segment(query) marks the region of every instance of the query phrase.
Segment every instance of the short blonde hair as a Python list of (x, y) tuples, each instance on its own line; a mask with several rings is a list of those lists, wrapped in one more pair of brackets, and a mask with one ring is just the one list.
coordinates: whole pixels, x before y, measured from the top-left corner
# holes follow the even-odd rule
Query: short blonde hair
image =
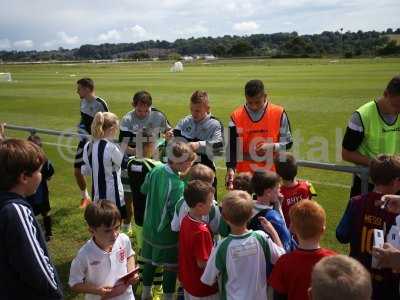
[(180, 163), (189, 161), (193, 161), (196, 159), (196, 155), (193, 151), (190, 146), (183, 142), (179, 141), (177, 141), (172, 144), (172, 145), (167, 147), (167, 151), (168, 161), (171, 162), (176, 163)]
[(313, 300), (343, 300), (347, 299), (356, 300), (364, 300), (371, 299), (372, 293), (372, 287), (370, 275), (363, 265), (356, 260), (347, 256), (341, 255), (336, 255), (323, 258), (314, 266), (311, 277), (311, 294)]
[(307, 239), (320, 237), (324, 231), (325, 226), (326, 222), (326, 215), (325, 211), (319, 204), (314, 201), (301, 201), (297, 203), (290, 209), (289, 214), (291, 222), (291, 225), (295, 234), (302, 239)]
[(191, 168), (188, 174), (189, 180), (189, 181), (194, 180), (200, 180), (208, 183), (212, 183), (214, 179), (215, 175), (213, 170), (209, 167), (203, 164), (199, 163), (191, 167)]
[(104, 137), (104, 132), (108, 129), (112, 127), (114, 127), (118, 128), (119, 124), (119, 122), (118, 118), (114, 113), (108, 112), (97, 112), (93, 120), (91, 127), (91, 132), (92, 136), (96, 139), (100, 139)]
[(223, 218), (234, 225), (239, 226), (247, 225), (246, 224), (252, 216), (253, 204), (252, 197), (246, 191), (234, 190), (226, 194), (223, 199), (222, 204), (222, 214)]

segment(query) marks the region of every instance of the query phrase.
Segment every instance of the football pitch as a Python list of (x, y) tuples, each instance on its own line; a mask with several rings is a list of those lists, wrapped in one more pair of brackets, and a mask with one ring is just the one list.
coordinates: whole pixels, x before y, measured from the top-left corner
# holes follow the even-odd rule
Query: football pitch
[[(169, 69), (173, 62), (165, 62), (109, 64), (42, 64), (12, 65), (0, 64), (0, 72), (11, 72), (13, 82), (0, 82), (0, 121), (10, 124), (67, 131), (74, 130), (79, 120), (79, 100), (74, 83), (81, 77), (90, 77), (95, 80), (96, 94), (108, 102), (110, 110), (121, 117), (131, 109), (131, 98), (137, 90), (147, 90), (152, 94), (154, 106), (163, 111), (172, 125), (189, 113), (189, 100), (193, 91), (200, 89), (209, 92), (212, 113), (227, 127), (230, 113), (238, 106), (244, 103), (244, 84), (251, 79), (263, 79), (271, 102), (284, 106), (290, 120), (295, 145), (293, 150), (300, 159), (343, 164), (340, 160), (341, 140), (350, 114), (362, 104), (381, 95), (387, 83), (400, 69), (400, 59), (367, 59), (351, 60), (309, 59), (270, 60), (253, 59), (249, 60), (221, 60), (210, 62), (201, 62), (185, 65), (183, 73), (171, 73)], [(70, 263), (80, 246), (90, 237), (78, 206), (80, 202), (80, 194), (74, 182), (72, 160), (77, 140), (41, 135), (47, 155), (55, 167), (55, 174), (49, 184), (50, 196), (54, 226), (53, 239), (49, 244), (52, 256), (64, 284), (66, 299), (78, 299), (67, 287)], [(346, 206), (352, 175), (304, 168), (300, 168), (299, 176), (312, 182), (318, 193), (316, 199), (327, 211), (327, 228), (322, 245), (347, 254), (347, 247), (339, 244), (335, 237), (335, 228)], [(216, 159), (218, 168), (219, 200), (225, 192), (223, 184), (225, 174), (223, 158)], [(6, 130), (8, 137), (27, 137), (27, 133)]]

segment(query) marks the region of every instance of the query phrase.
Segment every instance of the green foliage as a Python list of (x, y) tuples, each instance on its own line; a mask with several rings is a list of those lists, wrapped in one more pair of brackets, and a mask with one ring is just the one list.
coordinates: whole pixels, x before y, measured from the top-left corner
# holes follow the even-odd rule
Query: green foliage
[(300, 35), (296, 32), (267, 34), (255, 34), (247, 36), (234, 36), (226, 35), (222, 37), (204, 37), (184, 39), (178, 39), (174, 42), (156, 40), (144, 41), (136, 43), (105, 44), (97, 45), (83, 45), (76, 49), (62, 49), (47, 51), (0, 51), (0, 60), (7, 61), (37, 61), (60, 60), (87, 60), (110, 59), (143, 59), (149, 57), (158, 57), (162, 59), (168, 59), (172, 52), (182, 55), (212, 54), (218, 57), (245, 56), (296, 57), (342, 56), (347, 52), (352, 53), (357, 56), (375, 56), (379, 49), (379, 55), (389, 55), (398, 54), (398, 48), (391, 43), (389, 39), (398, 38), (400, 28), (395, 31), (389, 28), (386, 32), (368, 31), (347, 32), (343, 33), (325, 31), (319, 34), (305, 35)]

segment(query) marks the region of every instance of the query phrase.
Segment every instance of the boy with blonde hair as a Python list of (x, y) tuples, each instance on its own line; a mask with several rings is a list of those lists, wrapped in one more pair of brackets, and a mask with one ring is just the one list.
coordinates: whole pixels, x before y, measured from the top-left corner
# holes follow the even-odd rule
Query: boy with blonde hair
[(346, 299), (357, 300), (367, 300), (371, 299), (372, 293), (371, 277), (368, 271), (356, 260), (344, 255), (336, 255), (323, 258), (316, 264), (312, 272), (311, 285), (309, 292), (310, 300), (342, 300)]
[(183, 194), (184, 187), (184, 183), (181, 179), (191, 167), (196, 157), (196, 155), (188, 145), (182, 142), (177, 142), (169, 145), (167, 151), (168, 159), (168, 163), (154, 167), (150, 173), (148, 173), (141, 188), (141, 192), (146, 195), (146, 204), (143, 228), (143, 235), (142, 256), (145, 263), (143, 271), (143, 285), (142, 299), (152, 299), (151, 287), (156, 266), (160, 266), (164, 267), (163, 278), (163, 283), (164, 299), (172, 299), (175, 289), (177, 273), (170, 269), (177, 268), (178, 234), (172, 231), (170, 225), (172, 219), (174, 207)]
[[(211, 184), (213, 183), (215, 175), (213, 170), (205, 165), (200, 163), (191, 167), (188, 173), (188, 181), (199, 180)], [(183, 218), (187, 215), (189, 211), (189, 207), (183, 196), (176, 204), (174, 212), (174, 216), (171, 223), (171, 227), (173, 231), (179, 231)], [(220, 213), (218, 204), (213, 197), (213, 202), (210, 210), (208, 214), (203, 216), (202, 218), (205, 223), (209, 224), (211, 231), (215, 234), (219, 233), (220, 218)]]
[(220, 291), (221, 299), (241, 299), (264, 300), (267, 298), (266, 265), (269, 260), (273, 265), (281, 255), (285, 253), (284, 249), (274, 244), (269, 236), (262, 231), (253, 231), (246, 228), (248, 220), (252, 217), (253, 204), (251, 196), (246, 191), (230, 191), (224, 198), (222, 204), (222, 216), (231, 228), (231, 234), (219, 242), (217, 246), (213, 249), (205, 270), (201, 278), (202, 282), (211, 286), (216, 283), (217, 278), (220, 279)]
[(314, 266), (321, 258), (336, 254), (331, 250), (320, 247), (320, 240), (326, 228), (326, 215), (324, 210), (320, 205), (313, 201), (301, 201), (292, 207), (290, 211), (291, 229), (295, 234), (298, 240), (298, 248), (291, 252), (282, 256), (275, 265), (270, 278), (269, 282), (274, 290), (274, 299), (303, 300), (308, 300), (308, 296), (307, 292), (311, 282), (311, 273)]

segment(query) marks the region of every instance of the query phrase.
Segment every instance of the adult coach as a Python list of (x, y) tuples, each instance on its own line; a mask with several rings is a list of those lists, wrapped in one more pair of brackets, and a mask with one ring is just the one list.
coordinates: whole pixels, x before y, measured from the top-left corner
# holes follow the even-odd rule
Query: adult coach
[[(120, 128), (119, 141), (123, 147), (127, 146), (126, 156), (136, 155), (139, 157), (143, 157), (143, 144), (141, 139), (145, 138), (144, 135), (150, 134), (154, 138), (160, 138), (163, 134), (167, 137), (172, 136), (172, 129), (164, 113), (153, 107), (152, 97), (150, 93), (146, 91), (139, 91), (134, 94), (132, 102), (133, 110), (129, 111), (122, 119), (120, 123)], [(127, 212), (127, 218), (123, 220), (122, 230), (127, 234), (131, 234), (131, 220), (133, 213), (133, 209), (132, 205), (133, 201), (132, 197), (132, 193), (129, 182), (127, 170), (123, 169), (121, 178), (122, 180), (124, 191), (124, 196)]]
[[(81, 118), (78, 127), (78, 133), (85, 135), (91, 135), (91, 127), (94, 117), (97, 112), (107, 112), (108, 108), (107, 103), (102, 99), (95, 95), (93, 79), (88, 78), (83, 78), (77, 81), (77, 92), (80, 98), (80, 110)], [(86, 181), (81, 172), (81, 166), (85, 164), (82, 157), (83, 153), (83, 148), (88, 141), (85, 136), (80, 136), (80, 141), (77, 148), (74, 166), (74, 173), (76, 181), (80, 189), (82, 198), (80, 208), (84, 208), (91, 202), (87, 189)]]
[[(208, 94), (204, 91), (195, 91), (190, 98), (190, 108), (191, 114), (185, 117), (178, 122), (173, 132), (174, 137), (182, 138), (186, 141), (193, 151), (197, 153), (200, 157), (200, 163), (201, 163), (209, 167), (216, 173), (216, 168), (213, 159), (213, 155), (217, 153), (222, 152), (224, 144), (223, 129), (222, 123), (210, 113), (210, 108)], [(217, 194), (217, 179), (215, 175), (213, 184), (215, 191), (215, 197)]]
[(229, 124), (229, 147), (226, 160), (227, 171), (226, 180), (227, 187), (231, 189), (235, 172), (253, 172), (261, 167), (268, 170), (274, 170), (273, 159), (273, 153), (290, 149), (293, 143), (292, 138), (289, 120), (283, 107), (274, 104), (270, 102), (266, 93), (262, 80), (251, 80), (245, 84), (245, 93), (246, 103), (235, 110), (231, 115), (231, 120)]
[[(342, 145), (342, 156), (343, 160), (363, 166), (368, 166), (371, 159), (375, 157), (379, 154), (386, 154), (391, 155), (396, 154), (400, 154), (400, 120), (399, 116), (400, 110), (400, 77), (399, 75), (392, 78), (389, 82), (381, 97), (377, 100), (373, 100), (365, 104), (356, 110), (352, 115), (348, 123)], [(359, 176), (354, 175), (350, 196), (352, 197), (361, 193), (361, 180)], [(369, 183), (369, 189), (372, 190), (373, 185)]]

